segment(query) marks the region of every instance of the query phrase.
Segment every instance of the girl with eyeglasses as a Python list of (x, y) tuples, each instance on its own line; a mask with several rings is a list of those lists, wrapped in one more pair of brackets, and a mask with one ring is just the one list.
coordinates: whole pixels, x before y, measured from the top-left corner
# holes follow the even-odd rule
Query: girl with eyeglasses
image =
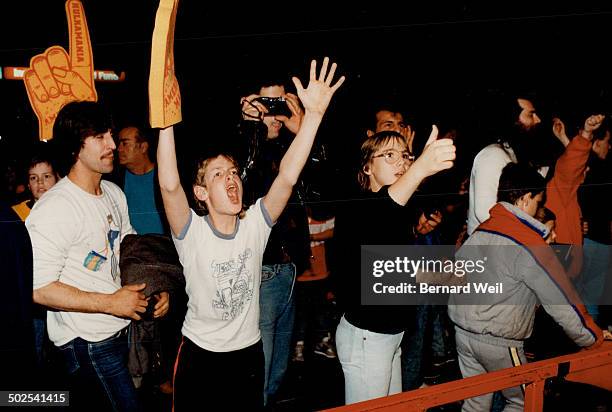
[(339, 274), (338, 297), (345, 311), (336, 331), (337, 352), (345, 378), (345, 403), (349, 404), (402, 392), (400, 351), (400, 345), (404, 332), (414, 315), (410, 307), (361, 305), (360, 258), (360, 245), (405, 245), (413, 243), (413, 215), (407, 210), (406, 205), (422, 181), (427, 177), (453, 166), (455, 147), (451, 139), (437, 139), (438, 128), (434, 126), (421, 156), (413, 162), (404, 138), (399, 133), (388, 131), (376, 133), (362, 143), (358, 181), (363, 193), (358, 200), (354, 201), (339, 214), (336, 221), (337, 247), (335, 271)]

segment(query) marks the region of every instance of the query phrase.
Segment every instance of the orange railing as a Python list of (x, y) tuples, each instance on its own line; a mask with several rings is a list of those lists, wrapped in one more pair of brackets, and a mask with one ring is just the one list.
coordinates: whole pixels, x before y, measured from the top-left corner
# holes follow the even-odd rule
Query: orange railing
[(410, 412), (425, 411), (429, 408), (454, 402), (507, 388), (525, 384), (525, 412), (543, 411), (543, 390), (546, 379), (562, 376), (569, 381), (588, 383), (612, 391), (612, 342), (606, 342), (597, 349), (581, 351), (577, 353), (549, 359), (459, 380), (399, 394), (331, 409), (327, 412), (355, 412), (359, 411)]

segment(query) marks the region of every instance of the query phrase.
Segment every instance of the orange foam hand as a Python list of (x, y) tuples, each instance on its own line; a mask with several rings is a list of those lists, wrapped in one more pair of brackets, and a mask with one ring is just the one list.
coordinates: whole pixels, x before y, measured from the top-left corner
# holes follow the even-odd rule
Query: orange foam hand
[(152, 41), (152, 48), (149, 81), (149, 111), (151, 128), (165, 128), (178, 123), (182, 120), (181, 107), (181, 97), (178, 82), (176, 78), (174, 64), (174, 33), (178, 0), (161, 0), (157, 11)]
[(73, 101), (97, 101), (97, 95), (94, 85), (93, 55), (84, 8), (79, 0), (68, 0), (65, 4), (66, 14), (69, 26), (69, 53), (59, 46), (49, 47), (46, 51), (31, 58), (29, 67), (24, 74), (24, 82), (30, 103), (38, 119), (40, 140), (52, 139), (53, 126), (58, 114), (62, 107)]

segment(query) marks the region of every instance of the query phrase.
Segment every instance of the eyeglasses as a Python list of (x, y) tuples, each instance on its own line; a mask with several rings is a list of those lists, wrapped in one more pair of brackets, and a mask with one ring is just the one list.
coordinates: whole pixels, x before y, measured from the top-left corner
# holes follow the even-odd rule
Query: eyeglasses
[(406, 162), (410, 163), (415, 160), (415, 156), (410, 153), (411, 152), (405, 151), (399, 151), (394, 149), (390, 149), (378, 155), (372, 156), (372, 158), (377, 158), (382, 157), (386, 163), (390, 164), (394, 164), (398, 162), (402, 158)]

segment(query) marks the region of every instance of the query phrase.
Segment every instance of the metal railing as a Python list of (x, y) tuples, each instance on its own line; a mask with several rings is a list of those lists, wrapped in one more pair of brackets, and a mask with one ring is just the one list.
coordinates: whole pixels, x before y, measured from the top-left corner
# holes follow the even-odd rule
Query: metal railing
[(525, 388), (525, 401), (524, 412), (531, 412), (542, 411), (543, 407), (545, 380), (551, 378), (562, 377), (569, 381), (591, 384), (607, 390), (612, 391), (612, 342), (605, 342), (598, 348), (527, 364), (424, 388), (327, 410), (327, 412), (360, 412), (373, 411), (396, 412), (421, 412), (433, 407), (447, 404), (473, 397), (524, 384)]

